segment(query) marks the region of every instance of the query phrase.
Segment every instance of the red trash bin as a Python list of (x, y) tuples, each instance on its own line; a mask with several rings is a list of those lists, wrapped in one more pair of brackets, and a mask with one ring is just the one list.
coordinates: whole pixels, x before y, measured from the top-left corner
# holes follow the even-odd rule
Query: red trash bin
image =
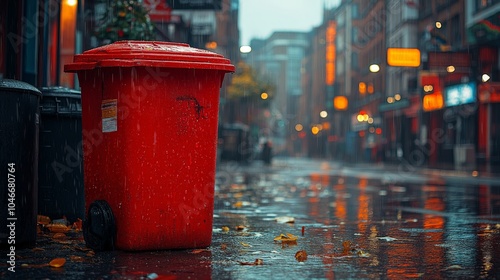
[(81, 86), (82, 106), (82, 130), (84, 162), (84, 186), (87, 215), (84, 225), (84, 234), (87, 245), (98, 250), (106, 249), (111, 247), (126, 250), (144, 250), (197, 248), (209, 246), (211, 242), (213, 213), (219, 94), (220, 89), (225, 73), (234, 72), (235, 68), (229, 60), (218, 54), (190, 47), (186, 44), (163, 42), (139, 41), (122, 41), (87, 51), (74, 57), (74, 62), (65, 66), (65, 72), (76, 72)]

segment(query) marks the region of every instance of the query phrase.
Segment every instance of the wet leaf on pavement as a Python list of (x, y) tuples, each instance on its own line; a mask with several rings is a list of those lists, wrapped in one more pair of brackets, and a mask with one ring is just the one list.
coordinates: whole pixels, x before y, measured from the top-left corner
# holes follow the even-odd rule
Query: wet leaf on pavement
[(50, 265), (46, 263), (40, 264), (30, 264), (25, 263), (21, 264), (21, 267), (26, 268), (40, 268), (49, 266)]
[(370, 257), (370, 254), (361, 250), (358, 250), (357, 253), (358, 256), (361, 257), (366, 258)]
[(295, 219), (294, 217), (286, 216), (283, 216), (275, 218), (276, 222), (279, 223), (283, 224), (284, 223), (295, 223)]
[(297, 252), (296, 251), (295, 257), (298, 262), (305, 262), (307, 259), (307, 252), (305, 250), (301, 250)]
[(235, 208), (241, 208), (243, 206), (243, 202), (241, 201), (239, 201), (233, 204), (234, 209)]
[(225, 226), (223, 226), (222, 229), (223, 232), (227, 232), (231, 229), (229, 227)]
[(37, 223), (42, 225), (46, 225), (50, 224), (51, 220), (48, 216), (38, 215), (37, 218)]
[(240, 242), (240, 244), (244, 247), (251, 247), (253, 246), (249, 244), (244, 242)]
[(77, 221), (74, 222), (72, 226), (72, 228), (76, 230), (77, 231), (82, 231), (83, 222), (82, 221), (79, 217), (77, 220)]
[(46, 251), (45, 250), (45, 249), (37, 247), (36, 247), (31, 250), (34, 252)]
[(452, 265), (450, 266), (449, 266), (444, 269), (443, 270), (443, 271), (454, 270), (461, 270), (464, 268), (459, 265)]
[(66, 233), (71, 230), (70, 229), (69, 227), (63, 224), (49, 224), (45, 226), (50, 232), (55, 233)]
[(242, 225), (238, 225), (237, 227), (236, 225), (236, 229), (237, 231), (241, 231), (245, 229), (246, 227)]
[(209, 250), (207, 249), (194, 249), (196, 250), (192, 250), (191, 253), (194, 254), (198, 254), (204, 252), (209, 252)]
[(49, 263), (50, 267), (58, 268), (64, 266), (65, 262), (66, 264), (66, 259), (64, 258), (56, 258), (52, 260)]
[(288, 233), (287, 232), (285, 236), (285, 234), (281, 234), (273, 239), (275, 240), (273, 241), (280, 242), (283, 244), (296, 244), (298, 239), (298, 237), (292, 234)]
[(58, 232), (59, 233), (55, 233), (52, 237), (54, 239), (65, 239), (67, 237), (64, 233)]
[(86, 247), (74, 246), (74, 249), (82, 252), (89, 252), (93, 250), (91, 249)]
[(348, 240), (347, 240), (342, 243), (343, 247), (343, 250), (342, 255), (346, 255), (351, 254), (352, 250), (353, 250), (352, 246), (352, 242)]
[(388, 241), (386, 242), (391, 242), (397, 240), (397, 239), (392, 237), (386, 236), (384, 237), (378, 237), (378, 239)]
[(262, 259), (257, 259), (253, 262), (243, 262), (239, 261), (239, 262), (241, 265), (245, 265), (254, 266), (263, 265), (264, 263)]
[(95, 256), (95, 252), (93, 250), (89, 251), (86, 255), (86, 256), (91, 257)]
[(72, 255), (69, 256), (69, 257), (72, 262), (83, 262), (84, 260), (84, 258), (80, 256)]

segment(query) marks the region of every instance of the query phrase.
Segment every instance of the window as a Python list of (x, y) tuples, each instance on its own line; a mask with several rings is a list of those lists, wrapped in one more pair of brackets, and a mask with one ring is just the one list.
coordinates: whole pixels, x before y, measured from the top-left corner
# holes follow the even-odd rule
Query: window
[(353, 4), (352, 7), (352, 18), (355, 19), (359, 18), (359, 14), (358, 7), (356, 4)]

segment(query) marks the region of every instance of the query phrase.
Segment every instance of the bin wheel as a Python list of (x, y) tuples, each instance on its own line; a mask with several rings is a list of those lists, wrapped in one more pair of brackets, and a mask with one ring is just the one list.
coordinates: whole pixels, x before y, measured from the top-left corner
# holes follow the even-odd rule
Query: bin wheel
[(116, 231), (115, 219), (111, 208), (107, 202), (103, 200), (96, 200), (90, 204), (86, 218), (83, 224), (83, 235), (87, 246), (96, 251), (114, 250)]

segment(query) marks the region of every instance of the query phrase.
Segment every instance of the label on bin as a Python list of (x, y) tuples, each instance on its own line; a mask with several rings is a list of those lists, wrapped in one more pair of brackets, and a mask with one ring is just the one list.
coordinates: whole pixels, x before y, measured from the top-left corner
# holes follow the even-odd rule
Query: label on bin
[(103, 100), (101, 105), (102, 115), (102, 133), (118, 131), (117, 130), (117, 99), (111, 99), (107, 100)]

